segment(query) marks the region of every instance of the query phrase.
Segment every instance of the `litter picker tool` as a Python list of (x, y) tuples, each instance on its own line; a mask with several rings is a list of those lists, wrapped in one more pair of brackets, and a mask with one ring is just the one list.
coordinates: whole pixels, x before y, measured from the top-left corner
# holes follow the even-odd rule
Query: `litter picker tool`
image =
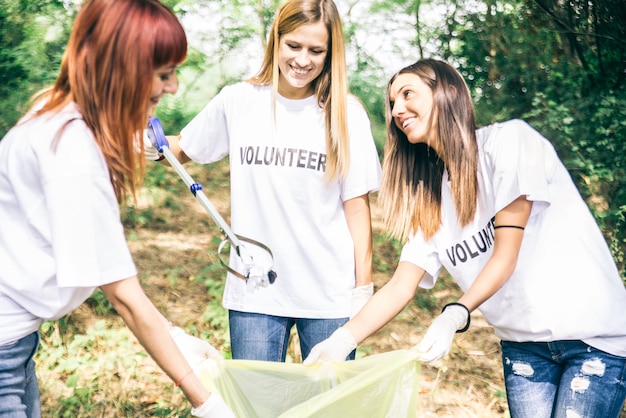
[[(277, 275), (273, 268), (273, 254), (267, 246), (255, 240), (238, 235), (234, 233), (204, 193), (201, 184), (194, 181), (169, 148), (169, 144), (159, 119), (151, 116), (148, 123), (147, 135), (153, 145), (167, 160), (180, 176), (191, 192), (205, 209), (220, 229), (224, 237), (218, 247), (217, 254), (220, 263), (232, 274), (245, 281), (249, 290), (253, 291), (260, 287), (264, 287), (274, 283)], [(240, 259), (244, 267), (243, 272), (231, 268), (229, 264), (223, 261), (220, 253), (228, 242)], [(246, 249), (244, 242), (260, 248), (268, 253), (272, 265), (264, 266), (256, 263), (252, 256)]]

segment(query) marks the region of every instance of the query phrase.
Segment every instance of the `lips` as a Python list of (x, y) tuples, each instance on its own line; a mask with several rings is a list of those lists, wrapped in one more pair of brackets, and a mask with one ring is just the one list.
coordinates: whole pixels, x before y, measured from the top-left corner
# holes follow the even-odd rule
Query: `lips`
[(411, 117), (409, 118), (408, 118), (401, 120), (402, 129), (406, 129), (408, 126), (414, 122), (416, 118), (415, 117)]
[(308, 74), (309, 70), (307, 69), (303, 69), (292, 66), (290, 66), (291, 70), (297, 75), (301, 75), (300, 76)]
[(311, 73), (311, 71), (309, 70), (305, 70), (300, 68), (290, 67), (290, 69), (291, 77), (296, 80), (307, 80)]

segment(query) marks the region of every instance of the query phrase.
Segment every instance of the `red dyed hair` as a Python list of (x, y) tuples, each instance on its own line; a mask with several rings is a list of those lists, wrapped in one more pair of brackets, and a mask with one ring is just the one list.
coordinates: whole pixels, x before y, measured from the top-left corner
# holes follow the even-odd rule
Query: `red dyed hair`
[(45, 105), (36, 114), (59, 110), (71, 101), (77, 104), (85, 122), (92, 132), (105, 157), (117, 198), (121, 201), (129, 192), (134, 196), (144, 174), (145, 162), (137, 152), (136, 141), (146, 127), (153, 76), (156, 68), (168, 65), (179, 65), (187, 56), (187, 39), (183, 28), (174, 13), (156, 0), (88, 0), (77, 15), (62, 62), (60, 72), (55, 84), (37, 97), (45, 99)]

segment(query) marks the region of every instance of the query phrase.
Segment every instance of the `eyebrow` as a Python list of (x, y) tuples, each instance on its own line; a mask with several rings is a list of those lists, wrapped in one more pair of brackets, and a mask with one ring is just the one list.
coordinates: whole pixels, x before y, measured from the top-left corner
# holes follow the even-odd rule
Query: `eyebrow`
[(405, 84), (403, 85), (397, 89), (396, 94), (400, 93), (402, 90), (408, 86), (412, 85), (410, 84)]
[(311, 45), (307, 45), (306, 42), (299, 41), (293, 38), (289, 38), (289, 34), (285, 34), (284, 36), (283, 34), (283, 41), (286, 43), (295, 44), (299, 46), (305, 46), (305, 44), (308, 49), (327, 49), (328, 45), (323, 43), (319, 44)]
[(392, 89), (390, 92), (390, 100), (392, 97), (391, 95), (393, 94), (393, 98), (395, 101), (395, 98), (399, 95), (402, 90), (408, 86), (410, 86), (410, 84), (405, 84), (401, 86), (394, 92)]

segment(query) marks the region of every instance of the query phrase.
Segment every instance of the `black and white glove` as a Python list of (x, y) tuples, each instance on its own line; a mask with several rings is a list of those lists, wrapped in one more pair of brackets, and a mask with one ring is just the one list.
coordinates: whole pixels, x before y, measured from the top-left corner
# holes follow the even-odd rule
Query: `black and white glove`
[(450, 350), (455, 333), (467, 330), (470, 320), (469, 311), (464, 305), (454, 303), (445, 306), (442, 313), (436, 318), (428, 329), (422, 340), (415, 348), (421, 353), (419, 360), (428, 363), (433, 363), (447, 355)]
[(213, 392), (205, 402), (199, 407), (191, 409), (191, 416), (199, 418), (236, 418), (234, 413), (228, 405), (224, 401), (219, 394)]
[(303, 362), (303, 365), (307, 366), (319, 361), (324, 361), (341, 362), (345, 361), (348, 355), (357, 347), (357, 343), (349, 330), (343, 327), (340, 327), (327, 339), (315, 345), (307, 357)]

